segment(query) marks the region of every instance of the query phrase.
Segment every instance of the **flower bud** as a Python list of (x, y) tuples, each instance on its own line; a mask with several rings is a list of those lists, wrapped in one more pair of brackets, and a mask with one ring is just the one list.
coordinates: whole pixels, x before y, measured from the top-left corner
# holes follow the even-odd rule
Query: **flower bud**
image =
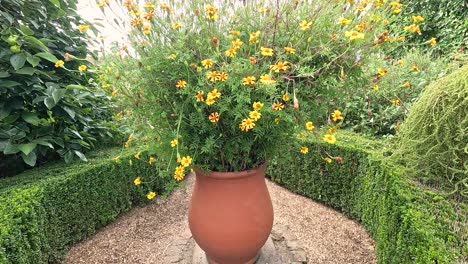
[(296, 96), (294, 96), (293, 103), (293, 108), (297, 110), (298, 108), (299, 110), (299, 102)]
[(218, 44), (218, 39), (215, 35), (212, 39), (212, 42), (214, 46), (217, 46)]

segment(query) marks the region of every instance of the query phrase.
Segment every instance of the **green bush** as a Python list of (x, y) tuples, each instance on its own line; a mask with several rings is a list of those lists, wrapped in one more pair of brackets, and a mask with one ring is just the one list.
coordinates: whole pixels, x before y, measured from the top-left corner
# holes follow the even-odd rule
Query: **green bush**
[[(14, 177), (0, 179), (0, 263), (4, 264), (15, 263), (51, 263), (60, 262), (70, 245), (94, 234), (96, 230), (114, 220), (120, 214), (128, 210), (136, 204), (144, 204), (147, 200), (145, 196), (150, 190), (164, 195), (173, 189), (175, 180), (168, 178), (155, 177), (159, 172), (155, 164), (149, 165), (147, 153), (143, 151), (138, 160), (131, 151), (136, 149), (127, 149), (124, 153), (117, 149), (111, 149), (97, 152), (92, 152), (88, 155), (89, 163), (76, 163), (66, 166), (62, 163), (53, 164), (30, 170)], [(139, 186), (134, 186), (134, 180), (139, 175), (143, 184)], [(120, 156), (118, 162), (113, 161), (110, 157)], [(132, 166), (128, 163), (132, 159)]]
[(299, 156), (290, 154), (295, 152), (285, 149), (282, 155), (269, 163), (268, 173), (272, 180), (297, 193), (325, 203), (360, 221), (375, 239), (378, 263), (419, 263), (423, 264), (434, 263), (464, 263), (468, 258), (468, 246), (467, 227), (468, 205), (464, 203), (454, 204), (453, 200), (447, 200), (437, 193), (425, 190), (411, 183), (402, 173), (401, 168), (392, 166), (384, 161), (383, 148), (385, 142), (367, 140), (357, 135), (340, 131), (337, 135), (337, 142), (334, 146), (323, 142), (321, 138), (310, 141), (307, 145), (311, 151), (315, 149), (325, 150), (332, 159), (330, 164), (322, 157), (313, 153)]
[(3, 0), (0, 7), (0, 157), (2, 161), (0, 168), (1, 174), (22, 166), (23, 162), (31, 166), (58, 155), (68, 162), (75, 157), (86, 160), (83, 152), (94, 147), (97, 141), (111, 136), (112, 125), (107, 122), (110, 118), (108, 97), (96, 87), (93, 65), (87, 59), (92, 55), (86, 46), (86, 36), (76, 27), (85, 23), (76, 13), (76, 0), (25, 1), (17, 0)]
[(402, 126), (398, 134), (399, 139), (393, 157), (408, 168), (407, 173), (425, 184), (456, 194), (460, 194), (466, 197), (468, 196), (468, 166), (466, 162), (468, 158), (468, 135), (467, 131), (468, 123), (468, 65), (463, 68), (431, 84), (424, 92), (412, 108), (405, 122)]

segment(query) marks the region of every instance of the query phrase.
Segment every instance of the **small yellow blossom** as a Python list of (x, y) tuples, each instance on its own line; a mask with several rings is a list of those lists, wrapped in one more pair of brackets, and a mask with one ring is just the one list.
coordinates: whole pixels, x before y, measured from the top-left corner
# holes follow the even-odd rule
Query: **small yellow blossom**
[(207, 72), (206, 76), (207, 78), (210, 82), (214, 82), (220, 80), (219, 77), (218, 73), (215, 71), (211, 71)]
[(115, 156), (117, 157), (113, 157), (112, 160), (116, 163), (120, 163), (120, 156)]
[(400, 104), (400, 100), (398, 99), (396, 99), (392, 101), (392, 105), (396, 107), (397, 106)]
[(174, 177), (177, 181), (179, 181), (183, 180), (185, 176), (184, 171), (185, 170), (184, 166), (180, 165), (182, 166), (178, 166), (175, 168)]
[(170, 54), (168, 58), (174, 60), (177, 56), (177, 55), (173, 53), (171, 54)]
[(268, 74), (265, 74), (260, 76), (260, 81), (261, 83), (269, 85), (277, 83), (276, 82), (276, 81), (272, 79), (272, 76)]
[(295, 54), (296, 53), (296, 49), (295, 49), (291, 47), (284, 47), (284, 51), (287, 53), (291, 54)]
[(134, 185), (138, 186), (139, 185), (141, 184), (141, 177), (139, 176), (135, 178), (134, 181)]
[(178, 142), (178, 140), (177, 139), (172, 139), (174, 140), (171, 140), (170, 144), (172, 148), (173, 146), (173, 148), (177, 146)]
[(201, 61), (202, 66), (206, 69), (211, 68), (213, 65), (213, 60), (211, 59), (206, 59)]
[(345, 36), (348, 37), (349, 37), (350, 41), (355, 41), (353, 40), (361, 39), (361, 40), (365, 38), (365, 34), (363, 33), (361, 33), (357, 31), (345, 31)]
[(289, 69), (289, 63), (286, 61), (280, 61), (275, 64), (270, 65), (270, 69), (277, 73), (283, 72)]
[(412, 16), (414, 23), (415, 21), (415, 23), (424, 21), (424, 17), (423, 17), (419, 15), (414, 16), (414, 15)]
[(273, 49), (269, 48), (262, 47), (260, 48), (261, 50), (261, 55), (266, 56), (273, 56), (274, 52), (273, 53)]
[(406, 26), (405, 25), (404, 30), (407, 31), (414, 33), (416, 33), (421, 34), (421, 30), (419, 26), (420, 25), (412, 24), (408, 26)]
[(59, 68), (64, 66), (64, 61), (62, 60), (57, 60), (55, 64), (55, 67)]
[(378, 75), (383, 76), (388, 72), (387, 70), (380, 68), (378, 68), (377, 71)]
[(343, 17), (340, 17), (338, 20), (338, 24), (343, 25), (347, 25), (351, 24), (352, 20), (351, 19), (347, 19)]
[(239, 36), (240, 35), (240, 31), (233, 30), (229, 32), (231, 33), (230, 34), (233, 36)]
[(376, 91), (380, 90), (379, 89), (379, 85), (375, 84), (373, 86), (373, 90)]
[(240, 49), (240, 47), (241, 47), (243, 43), (240, 39), (237, 39), (231, 42), (232, 43), (232, 47), (235, 49)]
[(335, 111), (331, 114), (333, 121), (342, 120), (344, 119), (342, 115), (341, 111), (337, 110), (333, 110)]
[(147, 198), (148, 200), (152, 200), (156, 195), (156, 193), (155, 192), (151, 192), (147, 194)]
[(334, 144), (336, 143), (336, 139), (334, 135), (328, 134), (326, 134), (323, 139), (324, 139), (324, 141), (330, 144)]
[(151, 165), (155, 162), (155, 158), (151, 156), (150, 156), (148, 161), (149, 165)]
[(217, 75), (217, 79), (218, 77), (219, 81), (223, 82), (227, 80), (229, 76), (226, 72), (218, 72)]
[(78, 28), (79, 31), (82, 32), (86, 32), (90, 27), (90, 25), (79, 25)]
[(242, 79), (242, 85), (246, 85), (255, 86), (256, 84), (256, 78), (253, 76), (248, 76)]
[(217, 91), (219, 90), (216, 89), (214, 89), (208, 93), (208, 97), (211, 98), (219, 98), (221, 97), (221, 93)]
[(303, 20), (299, 25), (301, 30), (304, 31), (308, 29), (309, 29), (312, 24), (312, 22), (309, 22), (305, 20)]
[(239, 127), (242, 131), (246, 132), (254, 128), (255, 126), (254, 120), (253, 120), (250, 118), (246, 118), (242, 120), (239, 126)]
[(177, 89), (178, 88), (182, 88), (186, 87), (187, 83), (186, 81), (182, 80), (178, 80), (176, 84)]
[(171, 29), (175, 29), (175, 30), (181, 27), (182, 27), (182, 23), (180, 22), (176, 22), (174, 23), (173, 23), (171, 27), (173, 28)]
[(410, 82), (409, 81), (405, 81), (403, 85), (405, 88), (410, 88), (411, 86)]
[(309, 152), (309, 148), (305, 146), (302, 146), (300, 150), (301, 153), (303, 154), (307, 154)]
[(154, 15), (154, 10), (150, 10), (150, 11), (144, 14), (143, 17), (145, 20), (150, 21)]
[(420, 70), (420, 68), (415, 64), (413, 64), (411, 68), (413, 71), (419, 72)]
[(328, 163), (330, 163), (328, 164), (332, 163), (332, 159), (328, 157), (327, 156), (324, 160)]
[(315, 128), (313, 122), (309, 121), (307, 122), (306, 122), (305, 126), (307, 130), (311, 131), (312, 130)]
[(273, 103), (272, 106), (272, 110), (275, 111), (281, 111), (283, 110), (285, 106), (284, 103), (280, 102), (282, 103)]
[(253, 105), (254, 110), (260, 110), (264, 105), (264, 104), (258, 101), (256, 102), (254, 102)]
[(145, 9), (149, 9), (150, 10), (155, 8), (156, 7), (153, 3), (149, 2), (146, 2), (144, 6)]
[(111, 92), (111, 96), (113, 96), (114, 97), (118, 95), (118, 93), (116, 89), (112, 89)]
[(203, 98), (204, 91), (200, 90), (196, 93), (198, 94), (194, 97), (196, 97), (196, 101), (199, 102), (203, 102), (204, 100), (204, 96)]
[(279, 124), (280, 120), (279, 118), (275, 118), (274, 121), (275, 124)]
[(249, 60), (251, 64), (256, 64), (256, 62), (257, 62), (255, 57), (249, 57)]
[(86, 71), (87, 70), (87, 66), (85, 65), (80, 65), (78, 68), (79, 71), (82, 72)]
[(237, 54), (237, 50), (234, 48), (230, 48), (225, 51), (225, 55), (228, 57), (233, 57)]
[(134, 153), (134, 158), (139, 159), (140, 159), (140, 157), (141, 153), (136, 153), (135, 155)]
[(437, 39), (434, 37), (432, 37), (428, 42), (431, 46), (435, 46), (437, 43)]
[(149, 35), (151, 32), (151, 25), (149, 24), (145, 24), (143, 27), (143, 32), (145, 35)]
[(208, 97), (205, 102), (208, 106), (212, 105), (216, 102), (215, 101), (212, 97)]
[(249, 116), (253, 121), (258, 121), (261, 117), (261, 113), (255, 110), (254, 111), (250, 111)]
[(142, 19), (139, 17), (137, 17), (131, 20), (131, 26), (136, 27), (142, 24)]
[(215, 123), (219, 121), (219, 114), (218, 112), (214, 112), (210, 114), (209, 117), (210, 122)]
[(192, 158), (189, 156), (185, 156), (187, 157), (182, 157), (180, 160), (180, 162), (183, 167), (187, 167), (190, 166), (191, 162), (192, 162)]
[(283, 93), (282, 100), (286, 102), (290, 100), (289, 94), (286, 92), (284, 95)]
[(249, 43), (251, 44), (256, 43), (258, 42), (258, 38), (260, 35), (260, 31), (255, 31), (257, 32), (254, 32), (250, 34)]

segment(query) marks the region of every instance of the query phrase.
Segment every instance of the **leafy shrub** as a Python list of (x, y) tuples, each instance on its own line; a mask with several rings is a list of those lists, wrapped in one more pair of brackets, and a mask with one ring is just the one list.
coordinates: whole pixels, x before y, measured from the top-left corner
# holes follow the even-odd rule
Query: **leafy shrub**
[[(0, 179), (0, 263), (5, 264), (28, 263), (57, 263), (63, 258), (69, 246), (94, 234), (96, 230), (115, 220), (122, 213), (129, 210), (132, 206), (147, 203), (148, 199), (142, 197), (151, 190), (160, 195), (168, 194), (174, 187), (174, 180), (155, 177), (159, 170), (155, 165), (149, 163), (149, 154), (142, 150), (138, 159), (134, 157), (132, 153), (140, 150), (131, 148), (123, 152), (119, 149), (108, 149), (88, 153), (88, 163), (75, 163), (68, 165), (58, 162), (30, 170), (17, 176)], [(138, 175), (145, 184), (141, 186), (134, 186), (134, 180)], [(120, 162), (109, 158), (120, 155)], [(131, 159), (132, 165), (128, 165)]]
[(412, 108), (407, 119), (403, 124), (398, 134), (398, 141), (393, 158), (404, 164), (408, 169), (408, 174), (413, 175), (422, 182), (441, 189), (450, 191), (468, 197), (468, 166), (466, 162), (468, 158), (468, 135), (467, 131), (468, 123), (468, 65), (463, 68), (431, 84), (424, 92)]
[(337, 134), (338, 142), (334, 145), (328, 145), (320, 139), (310, 138), (307, 144), (311, 151), (326, 152), (329, 156), (311, 155), (296, 155), (293, 151), (294, 146), (283, 146), (283, 152), (269, 164), (267, 173), (272, 180), (294, 192), (327, 204), (362, 222), (376, 242), (377, 263), (388, 264), (398, 263), (441, 264), (467, 263), (468, 257), (468, 237), (466, 231), (468, 227), (468, 204), (447, 199), (435, 192), (429, 191), (413, 184), (405, 175), (402, 168), (388, 163), (384, 157), (386, 141), (368, 140), (359, 135), (340, 130)]
[(86, 46), (84, 31), (88, 28), (76, 13), (76, 0), (27, 1), (13, 0), (6, 0), (1, 2), (0, 11), (0, 158), (0, 171), (5, 172), (22, 163), (20, 159), (30, 166), (59, 154), (67, 163), (75, 157), (85, 160), (84, 151), (92, 148), (98, 140), (111, 136), (111, 125), (105, 120), (109, 120), (109, 99), (95, 85), (95, 73), (93, 73), (93, 66), (86, 58), (91, 55)]

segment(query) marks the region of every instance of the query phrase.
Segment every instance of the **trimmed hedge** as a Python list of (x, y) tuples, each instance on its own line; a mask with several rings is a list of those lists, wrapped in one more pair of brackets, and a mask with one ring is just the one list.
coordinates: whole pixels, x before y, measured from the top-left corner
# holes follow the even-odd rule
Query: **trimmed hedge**
[(313, 154), (299, 156), (286, 151), (270, 163), (267, 173), (272, 180), (299, 194), (327, 204), (362, 222), (376, 242), (376, 252), (379, 263), (419, 263), (423, 264), (434, 263), (462, 263), (467, 260), (467, 226), (468, 207), (466, 203), (458, 204), (435, 193), (417, 186), (404, 176), (399, 168), (387, 164), (384, 159), (383, 143), (364, 139), (356, 134), (340, 131), (336, 145), (329, 145), (320, 138), (311, 140), (308, 144), (309, 149), (325, 150), (332, 155), (343, 157), (343, 165), (335, 160), (329, 165), (320, 155)]
[[(0, 263), (52, 263), (59, 262), (67, 252), (69, 246), (81, 240), (94, 234), (96, 230), (114, 220), (121, 213), (129, 210), (133, 205), (146, 203), (145, 194), (151, 190), (161, 194), (169, 192), (174, 186), (174, 180), (154, 176), (158, 174), (157, 166), (148, 164), (148, 154), (142, 151), (140, 160), (133, 157), (137, 150), (126, 150), (122, 154), (119, 149), (108, 149), (90, 153), (88, 163), (76, 163), (66, 166), (60, 163), (31, 170), (15, 177), (0, 179)], [(132, 181), (140, 175), (144, 185), (136, 187)], [(120, 154), (120, 163), (113, 162), (111, 158)], [(132, 166), (128, 163), (132, 159)]]

